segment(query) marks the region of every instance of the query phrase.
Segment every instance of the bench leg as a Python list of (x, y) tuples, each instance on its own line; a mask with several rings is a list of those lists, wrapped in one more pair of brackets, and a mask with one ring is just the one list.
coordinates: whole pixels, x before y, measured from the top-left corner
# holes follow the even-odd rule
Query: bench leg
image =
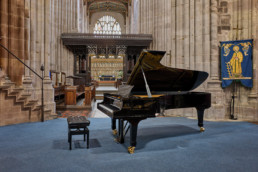
[(89, 147), (89, 132), (88, 130), (87, 137), (87, 150)]
[(72, 144), (71, 146), (72, 142), (72, 136), (70, 132), (69, 133), (69, 148), (71, 151), (72, 148)]
[(85, 134), (86, 130), (85, 132), (86, 128), (84, 128), (84, 142), (85, 140)]

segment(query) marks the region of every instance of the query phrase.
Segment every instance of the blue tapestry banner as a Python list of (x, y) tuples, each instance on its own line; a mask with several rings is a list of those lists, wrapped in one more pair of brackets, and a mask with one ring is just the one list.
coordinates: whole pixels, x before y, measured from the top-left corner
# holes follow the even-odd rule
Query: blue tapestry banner
[(251, 40), (240, 40), (236, 41), (229, 41), (221, 42), (221, 68), (222, 86), (223, 88), (229, 86), (232, 82), (234, 80), (239, 80), (242, 84), (243, 85), (247, 87), (253, 87), (253, 83), (252, 78), (253, 80), (252, 53), (253, 41)]

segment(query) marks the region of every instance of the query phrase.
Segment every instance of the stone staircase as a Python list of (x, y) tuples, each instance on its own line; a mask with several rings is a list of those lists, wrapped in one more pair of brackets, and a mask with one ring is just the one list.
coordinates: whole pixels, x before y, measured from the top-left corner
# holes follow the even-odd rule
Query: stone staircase
[[(41, 121), (42, 118), (41, 113), (41, 101), (37, 100), (38, 99), (33, 99), (31, 94), (26, 92), (22, 86), (19, 87), (15, 86), (15, 83), (10, 81), (6, 76), (4, 80), (2, 76), (2, 78), (0, 78), (0, 126), (2, 126), (21, 123), (28, 122), (32, 122)], [(50, 109), (44, 108), (44, 120), (47, 120), (56, 118), (57, 116), (56, 114), (52, 114)]]

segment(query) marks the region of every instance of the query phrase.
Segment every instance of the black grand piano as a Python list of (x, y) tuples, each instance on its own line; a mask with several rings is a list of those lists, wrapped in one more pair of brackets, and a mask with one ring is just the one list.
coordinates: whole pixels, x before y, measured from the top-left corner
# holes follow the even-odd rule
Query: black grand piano
[[(97, 108), (104, 113), (111, 117), (111, 127), (113, 130), (113, 134), (118, 134), (117, 141), (120, 143), (124, 143), (124, 136), (130, 128), (130, 145), (128, 148), (129, 153), (133, 153), (136, 146), (137, 132), (138, 122), (147, 118), (155, 117), (163, 113), (165, 109), (186, 108), (193, 107), (197, 108), (198, 124), (200, 131), (204, 131), (203, 124), (204, 109), (211, 107), (211, 94), (204, 92), (189, 92), (196, 88), (205, 81), (208, 76), (208, 72), (180, 69), (167, 67), (161, 64), (160, 62), (165, 53), (164, 51), (154, 51), (144, 50), (141, 54), (126, 84), (134, 86), (132, 89), (129, 97), (125, 97), (118, 94), (104, 94), (104, 102), (98, 103)], [(118, 119), (118, 132), (116, 129), (116, 122)], [(129, 124), (127, 128), (126, 127), (129, 121)]]

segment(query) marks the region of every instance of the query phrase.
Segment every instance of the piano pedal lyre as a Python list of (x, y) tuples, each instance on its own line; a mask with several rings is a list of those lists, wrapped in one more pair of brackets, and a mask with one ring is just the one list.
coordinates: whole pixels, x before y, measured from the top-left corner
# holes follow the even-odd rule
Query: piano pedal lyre
[(135, 148), (134, 146), (129, 146), (128, 148), (128, 152), (131, 154), (135, 153), (134, 152)]
[(113, 133), (114, 136), (117, 135), (118, 131), (115, 129), (114, 128)]
[(200, 127), (200, 132), (204, 132), (205, 130), (205, 128), (204, 127)]

